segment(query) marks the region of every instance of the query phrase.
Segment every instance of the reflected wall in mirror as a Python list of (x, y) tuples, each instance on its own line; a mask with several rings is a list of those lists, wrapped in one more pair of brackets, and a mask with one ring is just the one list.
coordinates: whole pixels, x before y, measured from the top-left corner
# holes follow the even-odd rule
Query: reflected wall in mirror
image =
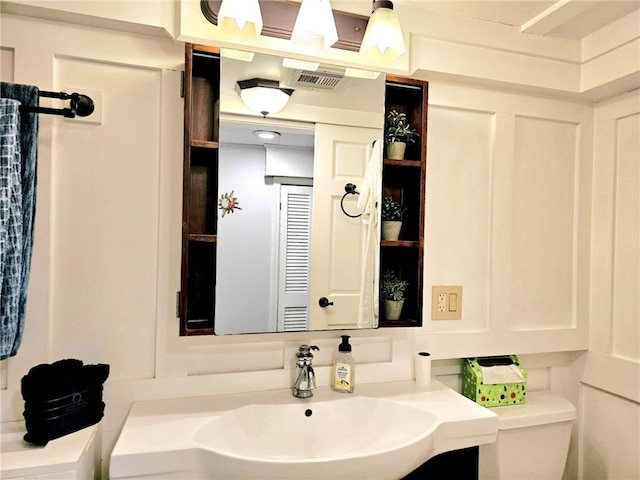
[[(216, 246), (213, 288), (205, 302), (212, 305), (212, 330), (217, 334), (253, 333), (377, 327), (379, 232), (377, 204), (380, 198), (382, 161), (382, 131), (384, 119), (384, 75), (257, 54), (241, 55), (223, 49), (220, 57), (219, 118), (214, 129), (219, 130), (216, 181)], [(237, 82), (254, 78), (277, 80), (284, 87), (294, 90), (284, 108), (265, 117), (247, 108), (237, 93)], [(344, 195), (347, 182), (355, 184), (360, 195)], [(352, 218), (342, 213), (341, 202), (345, 210), (354, 216), (367, 208), (365, 216)], [(272, 139), (258, 136), (259, 131), (276, 132)], [(193, 110), (213, 106), (193, 103)], [(235, 203), (232, 212), (225, 208), (231, 202)]]

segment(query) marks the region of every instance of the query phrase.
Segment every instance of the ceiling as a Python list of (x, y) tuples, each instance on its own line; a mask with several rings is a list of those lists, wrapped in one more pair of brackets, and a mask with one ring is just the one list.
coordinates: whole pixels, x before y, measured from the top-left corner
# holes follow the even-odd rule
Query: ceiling
[[(288, 127), (276, 122), (270, 122), (267, 120), (259, 124), (259, 120), (254, 123), (226, 122), (222, 119), (220, 130), (220, 136), (219, 140), (221, 144), (262, 145), (268, 144), (273, 145), (290, 146), (308, 148), (314, 148), (314, 131), (295, 127)], [(254, 132), (259, 130), (267, 130), (274, 131), (280, 134), (277, 138), (266, 140), (259, 138)]]
[(490, 0), (419, 0), (397, 0), (397, 3), (404, 2), (411, 3), (412, 7), (422, 9), (426, 13), (433, 11), (452, 15), (472, 18), (520, 27), (523, 32), (534, 34), (579, 39), (640, 8), (640, 0), (533, 0), (512, 0), (508, 1)]

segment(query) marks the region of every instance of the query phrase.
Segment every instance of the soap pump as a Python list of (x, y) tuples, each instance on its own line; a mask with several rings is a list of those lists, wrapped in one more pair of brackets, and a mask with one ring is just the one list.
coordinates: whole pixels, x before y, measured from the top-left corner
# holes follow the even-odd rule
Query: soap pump
[(355, 385), (355, 362), (351, 353), (352, 347), (349, 343), (350, 335), (341, 335), (342, 341), (334, 358), (333, 367), (333, 376), (332, 387), (336, 392), (347, 393), (353, 393)]

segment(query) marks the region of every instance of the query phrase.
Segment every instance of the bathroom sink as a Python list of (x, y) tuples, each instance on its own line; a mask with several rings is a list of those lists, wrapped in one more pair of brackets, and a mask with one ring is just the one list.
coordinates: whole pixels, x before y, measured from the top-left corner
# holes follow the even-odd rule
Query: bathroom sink
[(291, 389), (224, 395), (139, 402), (133, 405), (111, 455), (110, 476), (111, 480), (192, 479), (252, 479), (356, 479), (399, 480), (436, 455), (449, 451), (494, 442), (499, 431), (496, 414), (435, 381), (427, 388), (420, 388), (413, 382), (359, 385), (355, 394), (339, 394), (326, 387), (318, 387), (310, 399), (293, 398)]
[[(248, 405), (220, 416), (204, 425), (195, 432), (194, 441), (214, 454), (209, 458), (218, 470), (223, 462), (229, 462), (236, 471), (241, 471), (244, 478), (317, 478), (321, 467), (322, 478), (355, 478), (347, 472), (371, 471), (371, 478), (399, 478), (406, 470), (406, 465), (394, 461), (411, 450), (428, 450), (432, 431), (437, 423), (433, 414), (396, 401), (360, 396), (354, 396), (337, 400), (279, 405)], [(233, 471), (223, 472), (223, 478), (232, 478)]]

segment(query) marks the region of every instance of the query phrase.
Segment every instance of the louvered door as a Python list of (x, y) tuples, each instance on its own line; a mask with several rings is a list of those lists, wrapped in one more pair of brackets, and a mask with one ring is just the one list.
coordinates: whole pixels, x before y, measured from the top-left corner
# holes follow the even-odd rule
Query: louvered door
[(312, 193), (312, 187), (283, 185), (281, 189), (279, 274), (278, 303), (278, 331), (306, 331), (308, 326), (310, 248)]

